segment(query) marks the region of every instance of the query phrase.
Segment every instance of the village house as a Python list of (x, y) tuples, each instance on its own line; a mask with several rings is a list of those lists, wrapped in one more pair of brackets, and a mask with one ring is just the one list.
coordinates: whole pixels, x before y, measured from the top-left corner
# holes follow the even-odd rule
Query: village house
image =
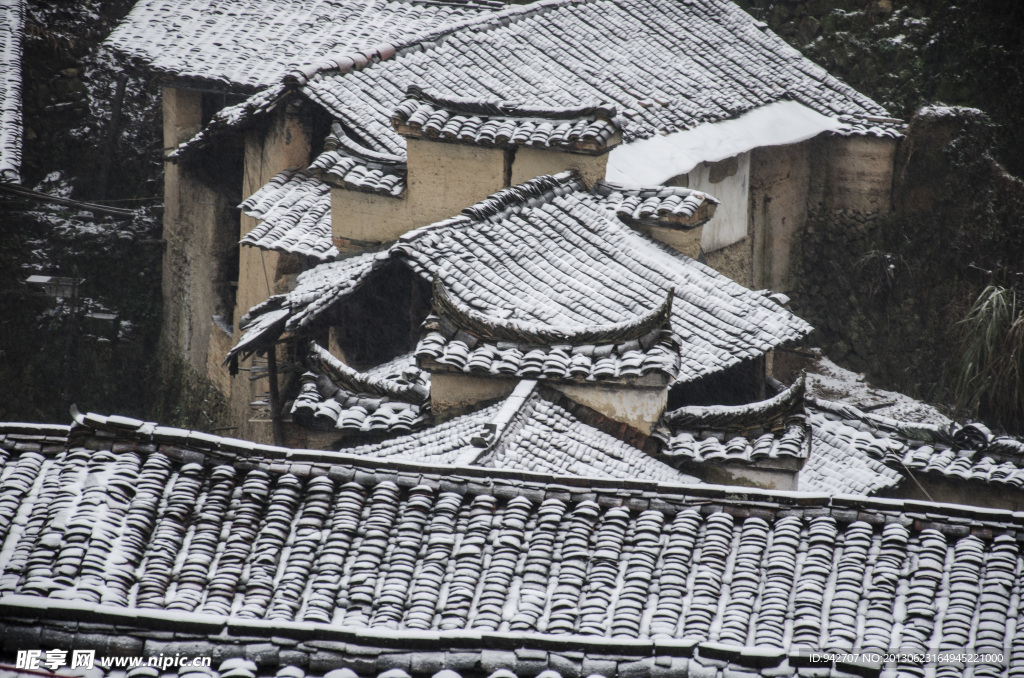
[[(724, 0), (549, 0), (499, 11), (485, 3), (285, 1), (236, 3), (153, 0), (141, 2), (110, 44), (171, 78), (164, 92), (166, 173), (165, 346), (230, 397), (240, 435), (228, 437), (75, 410), (71, 426), (0, 423), (0, 664), (45, 670), (53, 647), (111, 657), (210, 658), (208, 666), (94, 666), (87, 678), (636, 678), (794, 676), (1019, 675), (1024, 663), (1024, 444), (975, 424), (909, 422), (820, 397), (779, 349), (800, 342), (812, 328), (785, 308), (789, 245), (814, 210), (886, 211), (898, 121), (785, 46), (763, 26)], [(254, 91), (245, 101), (218, 111), (233, 95)]]
[[(729, 2), (708, 2), (614, 3), (599, 9), (589, 3), (547, 2), (507, 9), (454, 18), (449, 25), (374, 41), (372, 47), (311, 51), (307, 59), (245, 101), (206, 118), (199, 98), (170, 87), (165, 93), (165, 146), (171, 150), (166, 189), (165, 338), (194, 374), (207, 377), (230, 399), (239, 434), (269, 441), (271, 417), (250, 415), (249, 403), (268, 399), (264, 363), (242, 365), (243, 373), (232, 378), (219, 362), (240, 337), (242, 317), (253, 307), (294, 287), (296, 275), (316, 264), (387, 245), (408, 231), (448, 218), (503, 188), (574, 168), (589, 187), (604, 179), (626, 188), (665, 184), (715, 196), (715, 217), (701, 230), (667, 228), (638, 217), (632, 226), (750, 287), (787, 288), (789, 249), (811, 209), (886, 210), (888, 206), (892, 159), (900, 127), (882, 108), (825, 73)], [(144, 40), (164, 45), (160, 70), (171, 75), (189, 69), (174, 66), (178, 47), (151, 36), (172, 18), (132, 14), (108, 42), (117, 50), (153, 62), (137, 46)], [(238, 17), (214, 11), (201, 17), (208, 30)], [(230, 206), (243, 201), (241, 252), (233, 246), (238, 226)], [(192, 59), (202, 44), (185, 41)]]

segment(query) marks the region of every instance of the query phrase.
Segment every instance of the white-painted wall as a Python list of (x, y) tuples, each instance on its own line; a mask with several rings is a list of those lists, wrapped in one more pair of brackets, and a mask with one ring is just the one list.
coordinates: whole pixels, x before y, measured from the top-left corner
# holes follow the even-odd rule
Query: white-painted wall
[(744, 239), (748, 232), (750, 153), (746, 152), (736, 156), (737, 164), (736, 172), (715, 183), (711, 183), (711, 173), (712, 163), (702, 162), (690, 171), (688, 177), (688, 187), (710, 194), (719, 200), (713, 219), (704, 226), (701, 241), (701, 246), (705, 253), (713, 252)]

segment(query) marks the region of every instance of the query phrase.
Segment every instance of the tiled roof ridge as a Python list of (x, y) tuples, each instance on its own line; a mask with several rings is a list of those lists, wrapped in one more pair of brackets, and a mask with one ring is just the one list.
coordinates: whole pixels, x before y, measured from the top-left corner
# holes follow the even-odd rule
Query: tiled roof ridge
[(524, 379), (519, 382), (511, 394), (505, 400), (492, 419), (484, 424), (481, 434), (473, 438), (473, 445), (484, 448), (474, 459), (473, 463), (478, 465), (487, 457), (491, 457), (500, 451), (503, 440), (507, 440), (506, 432), (516, 427), (516, 423), (521, 423), (529, 409), (529, 405), (540, 398), (537, 380), (530, 380)]
[(668, 289), (664, 300), (657, 308), (646, 310), (627, 320), (602, 326), (592, 325), (577, 327), (547, 327), (532, 323), (510, 319), (493, 317), (462, 304), (449, 293), (442, 280), (442, 275), (438, 274), (434, 279), (433, 296), (434, 307), (438, 314), (448, 318), (458, 327), (488, 341), (512, 341), (520, 343), (545, 345), (566, 344), (575, 345), (598, 344), (615, 344), (640, 338), (662, 328), (670, 321), (674, 288)]
[(591, 192), (626, 223), (638, 222), (689, 230), (705, 223), (712, 218), (720, 201), (708, 193), (684, 187), (660, 186), (631, 187), (602, 180), (596, 182)]
[(687, 187), (662, 185), (656, 186), (638, 186), (632, 187), (605, 180), (598, 180), (590, 192), (599, 197), (605, 197), (614, 193), (620, 193), (627, 195), (643, 196), (648, 193), (669, 194), (685, 197), (696, 195), (702, 196), (716, 204), (721, 203), (718, 199), (708, 193)]
[[(521, 493), (540, 502), (549, 495), (580, 494), (597, 495), (599, 502), (614, 499), (618, 505), (628, 506), (643, 498), (645, 506), (674, 510), (679, 506), (701, 504), (744, 505), (752, 508), (771, 506), (792, 510), (834, 510), (856, 516), (865, 510), (908, 515), (924, 529), (970, 530), (972, 520), (1024, 527), (1024, 512), (914, 499), (897, 499), (766, 489), (754, 487), (705, 484), (685, 484), (596, 477), (561, 476), (525, 471), (379, 459), (333, 451), (292, 449), (230, 438), (113, 415), (83, 414), (73, 409), (74, 424), (71, 429), (71, 438), (90, 437), (90, 431), (107, 440), (113, 435), (129, 441), (159, 444), (161, 452), (181, 463), (218, 465), (226, 462), (265, 463), (267, 468), (300, 476), (321, 475), (312, 465), (329, 465), (332, 470), (343, 464), (349, 467), (347, 476), (365, 484), (398, 481), (404, 486), (426, 483), (434, 487), (460, 487), (452, 478), (462, 478), (464, 491), (478, 491), (505, 495)], [(489, 490), (473, 490), (472, 484), (488, 486)]]
[(621, 140), (621, 128), (614, 107), (597, 105), (581, 107), (526, 106), (514, 103), (486, 99), (451, 96), (444, 98), (426, 94), (419, 86), (411, 85), (405, 98), (395, 108), (390, 119), (394, 131), (405, 138), (425, 138), (447, 143), (459, 143), (487, 147), (512, 148), (520, 146), (594, 155), (604, 153)]
[(759, 426), (781, 418), (802, 417), (806, 385), (806, 375), (802, 372), (792, 385), (769, 399), (737, 406), (687, 406), (663, 413), (660, 421), (661, 425), (671, 429), (714, 429), (718, 430)]
[(24, 0), (8, 0), (0, 3), (6, 17), (0, 24), (0, 76), (0, 169), (0, 183), (21, 183), (20, 173), (23, 151), (23, 130), (22, 67), (26, 4)]
[(514, 210), (528, 206), (531, 202), (539, 204), (547, 201), (559, 195), (576, 190), (585, 190), (585, 186), (579, 174), (572, 170), (550, 175), (542, 175), (517, 185), (502, 189), (473, 205), (461, 210), (461, 214), (479, 221), (501, 217)]
[(307, 340), (306, 353), (307, 366), (313, 371), (322, 374), (332, 381), (335, 385), (357, 393), (366, 393), (386, 397), (395, 400), (416, 404), (423, 404), (429, 402), (429, 388), (419, 384), (402, 384), (358, 371), (335, 357), (326, 349), (320, 346), (313, 340)]
[(59, 424), (34, 423), (24, 422), (0, 422), (0, 435), (13, 434), (65, 434), (69, 432), (71, 427), (69, 425)]
[(337, 150), (357, 159), (369, 162), (375, 162), (387, 165), (396, 165), (405, 170), (406, 164), (406, 158), (384, 152), (371, 150), (358, 142), (345, 132), (340, 123), (334, 121), (331, 126), (331, 132), (325, 140), (324, 145), (324, 150)]
[(496, 100), (489, 100), (439, 95), (425, 89), (419, 85), (412, 84), (407, 87), (406, 99), (395, 112), (394, 116), (401, 116), (401, 121), (405, 122), (414, 109), (410, 109), (409, 102), (419, 101), (432, 104), (453, 112), (492, 117), (521, 117), (566, 120), (585, 118), (605, 118), (611, 120), (618, 114), (615, 104), (595, 102), (573, 107), (562, 107), (532, 106), (519, 103)]
[[(436, 231), (459, 226), (471, 226), (474, 221), (497, 218), (517, 209), (522, 209), (530, 200), (541, 204), (556, 195), (574, 190), (583, 190), (584, 184), (578, 174), (573, 169), (552, 175), (542, 175), (517, 185), (502, 189), (473, 205), (462, 209), (460, 215), (452, 217), (414, 229), (402, 235), (392, 247), (392, 252), (403, 255), (407, 248), (415, 247), (416, 240), (427, 238)], [(423, 275), (426, 280), (433, 280), (431, 275)]]

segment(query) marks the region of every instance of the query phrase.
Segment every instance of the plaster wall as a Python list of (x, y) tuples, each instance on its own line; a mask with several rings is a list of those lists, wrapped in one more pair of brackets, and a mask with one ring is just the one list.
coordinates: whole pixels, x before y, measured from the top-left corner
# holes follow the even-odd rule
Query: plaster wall
[[(283, 170), (305, 168), (310, 163), (311, 141), (309, 128), (302, 118), (301, 109), (296, 101), (274, 115), (267, 129), (251, 130), (246, 134), (242, 194), (247, 197), (252, 195)], [(287, 290), (287, 282), (282, 278), (293, 271), (279, 266), (283, 257), (280, 253), (247, 246), (240, 247), (238, 288), (232, 326), (237, 327), (239, 319), (251, 308), (273, 295)], [(242, 213), (238, 234), (239, 239), (253, 229), (260, 221)]]
[(705, 263), (716, 271), (748, 288), (755, 288), (752, 276), (752, 247), (750, 238), (745, 238), (740, 241), (710, 253), (705, 253)]
[(650, 434), (656, 421), (667, 406), (668, 387), (607, 386), (584, 384), (550, 383), (549, 385), (561, 392), (571, 399), (604, 415), (609, 418), (626, 424), (646, 434)]
[(510, 185), (516, 185), (542, 175), (554, 174), (570, 169), (577, 170), (588, 187), (592, 187), (596, 182), (605, 178), (608, 157), (608, 153), (593, 155), (570, 153), (554, 150), (546, 150), (529, 147), (516, 148), (512, 169)]
[(770, 468), (761, 468), (754, 466), (738, 464), (724, 464), (719, 467), (714, 467), (712, 473), (707, 474), (706, 481), (722, 484), (739, 485), (767, 489), (787, 491), (798, 491), (798, 471), (788, 469)]
[(502, 149), (493, 149), (407, 138), (408, 183), (405, 193), (399, 198), (337, 188), (331, 190), (332, 237), (340, 250), (349, 251), (380, 243), (393, 241), (410, 230), (458, 215), (460, 209), (474, 204), (506, 186), (512, 154)]
[[(186, 164), (167, 163), (165, 167), (163, 232), (166, 243), (162, 265), (162, 286), (163, 306), (162, 343), (166, 351), (180, 356), (186, 366), (198, 375), (206, 374), (210, 340), (211, 317), (229, 310), (221, 308), (224, 286), (229, 285), (222, 262), (237, 249), (232, 200), (200, 176), (195, 169)], [(202, 93), (167, 86), (162, 92), (164, 149), (167, 153), (200, 131), (202, 122)]]
[(507, 186), (511, 153), (502, 149), (495, 149), (407, 138), (408, 196), (409, 207), (413, 210), (419, 227), (457, 215), (462, 208), (470, 206)]
[(492, 378), (440, 372), (435, 372), (430, 375), (431, 410), (436, 421), (444, 421), (474, 409), (478, 403), (500, 399), (509, 396), (520, 381), (512, 378)]
[[(251, 195), (284, 169), (305, 168), (310, 162), (311, 132), (300, 105), (290, 104), (274, 115), (267, 128), (250, 130), (246, 135), (242, 192), (246, 196)], [(288, 291), (298, 262), (291, 256), (248, 246), (238, 246), (236, 242), (258, 224), (257, 220), (243, 214), (232, 230), (234, 241), (239, 249), (238, 285), (232, 327), (237, 328), (241, 317), (251, 308), (273, 295)], [(261, 368), (265, 367), (265, 359), (251, 359), (242, 363), (238, 375), (226, 376), (228, 368), (220, 365), (225, 353), (218, 351), (217, 355), (210, 355), (208, 378), (215, 383), (229, 378), (231, 386), (228, 399), (229, 415), (239, 437), (263, 443), (274, 443), (270, 422), (265, 415), (258, 416), (251, 403), (262, 398), (269, 389), (268, 377), (252, 380), (254, 363), (258, 360)], [(278, 347), (278, 363), (285, 358), (282, 347)], [(284, 379), (282, 374), (279, 378), (279, 387), (284, 391)]]
[(695, 260), (700, 256), (702, 233), (704, 226), (685, 230), (681, 229), (674, 229), (657, 226), (644, 226), (637, 227), (637, 229), (668, 245), (677, 251)]

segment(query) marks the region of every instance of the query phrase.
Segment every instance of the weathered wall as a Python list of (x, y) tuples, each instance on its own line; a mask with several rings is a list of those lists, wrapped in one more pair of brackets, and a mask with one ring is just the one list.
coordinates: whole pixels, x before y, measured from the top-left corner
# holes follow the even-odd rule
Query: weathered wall
[(461, 209), (472, 205), (508, 185), (509, 167), (511, 152), (500, 149), (490, 149), (458, 144), (442, 143), (419, 139), (407, 139), (408, 191), (409, 206), (418, 215), (419, 225), (429, 224), (458, 214)]
[(830, 136), (825, 138), (828, 151), (824, 190), (828, 192), (821, 198), (826, 206), (834, 210), (854, 210), (882, 215), (891, 211), (894, 162), (899, 139), (857, 135), (853, 136)]
[[(556, 389), (574, 401), (589, 408), (610, 419), (627, 424), (645, 434), (649, 434), (655, 421), (666, 408), (668, 387), (646, 387), (561, 383), (544, 381), (545, 385)], [(431, 374), (431, 408), (436, 420), (441, 421), (478, 408), (480, 403), (497, 400), (508, 396), (520, 382), (515, 378), (486, 377), (436, 372)]]
[(714, 217), (704, 228), (701, 245), (705, 253), (711, 253), (748, 238), (749, 207), (750, 152), (742, 154), (717, 162), (702, 162), (688, 173), (688, 186), (693, 189), (705, 192), (719, 200)]
[(411, 209), (408, 189), (401, 197), (396, 197), (332, 187), (331, 196), (332, 237), (335, 245), (342, 252), (355, 251), (374, 244), (396, 240), (400, 236), (422, 224), (415, 210)]
[[(221, 261), (237, 248), (235, 230), (230, 226), (235, 220), (231, 198), (200, 175), (200, 168), (168, 162), (165, 173), (164, 238), (166, 242), (162, 273), (163, 305), (162, 345), (172, 353), (180, 355), (188, 368), (200, 375), (205, 374), (208, 359), (211, 316), (224, 311), (220, 308), (221, 292), (227, 282)], [(201, 129), (202, 95), (197, 92), (167, 87), (163, 89), (164, 151), (174, 149)]]
[(688, 229), (675, 229), (657, 226), (635, 225), (636, 230), (646, 233), (652, 237), (695, 260), (700, 256), (702, 235), (704, 226)]
[(980, 291), (988, 284), (1014, 284), (1024, 260), (1024, 183), (1006, 173), (988, 154), (987, 122), (979, 112), (951, 110), (914, 119), (898, 152), (894, 185), (894, 209), (883, 214), (851, 210), (826, 210), (824, 204), (809, 214), (808, 226), (795, 254), (791, 308), (819, 330), (813, 340), (824, 348), (828, 356), (850, 370), (866, 373), (873, 383), (934, 402), (951, 402), (955, 370), (961, 355), (959, 322)]
[(790, 255), (802, 233), (806, 221), (809, 204), (814, 198), (811, 194), (812, 167), (816, 164), (824, 166), (821, 156), (828, 151), (824, 139), (816, 138), (799, 144), (754, 149), (751, 154), (750, 186), (751, 262), (750, 279), (753, 287), (784, 291), (790, 287)]
[(475, 409), (478, 403), (496, 400), (509, 396), (520, 381), (513, 378), (491, 378), (439, 372), (431, 373), (430, 393), (431, 399), (431, 409), (436, 421), (443, 421)]
[(553, 174), (570, 169), (577, 170), (588, 187), (592, 187), (597, 181), (604, 179), (608, 160), (608, 152), (598, 155), (589, 155), (525, 147), (515, 150), (510, 186), (519, 184), (539, 176)]
[(751, 238), (746, 238), (738, 242), (710, 253), (705, 253), (705, 261), (708, 266), (746, 287), (754, 288), (752, 274), (753, 270)]
[[(265, 128), (251, 130), (246, 134), (242, 191), (245, 196), (251, 195), (284, 169), (306, 168), (310, 162), (311, 140), (310, 125), (303, 107), (296, 101), (276, 113)], [(286, 292), (301, 264), (294, 257), (258, 248), (237, 246), (238, 239), (257, 225), (257, 220), (243, 214), (233, 229), (232, 237), (238, 255), (238, 284), (232, 316), (233, 336), (230, 343), (237, 341), (239, 319), (251, 308), (274, 294)], [(238, 436), (259, 442), (273, 443), (271, 428), (265, 417), (256, 418), (250, 403), (261, 398), (269, 389), (268, 378), (251, 379), (254, 360), (241, 361), (239, 373), (232, 377), (227, 375), (227, 367), (220, 364), (226, 354), (223, 350), (224, 340), (211, 343), (207, 363), (209, 368), (208, 379), (219, 385), (229, 382), (228, 403), (232, 424), (237, 427), (234, 432)], [(283, 360), (284, 356), (279, 350), (279, 358)], [(260, 366), (265, 365), (265, 361), (259, 360)]]
[(758, 148), (751, 152), (750, 186), (751, 282), (752, 287), (786, 291), (794, 288), (792, 255), (799, 248), (810, 213), (854, 211), (870, 214), (885, 214), (891, 209), (892, 199), (893, 164), (898, 140), (868, 136), (842, 136), (825, 134), (798, 144)]
[(461, 209), (476, 203), (506, 186), (510, 169), (511, 151), (493, 149), (410, 138), (407, 142), (408, 183), (405, 193), (398, 198), (342, 189), (332, 189), (332, 235), (337, 245), (344, 250), (360, 249), (370, 244), (393, 241), (410, 230), (457, 215)]
[(799, 489), (799, 472), (804, 460), (783, 459), (753, 464), (737, 462), (716, 462), (682, 463), (670, 457), (661, 457), (663, 461), (678, 468), (685, 473), (692, 475), (707, 483), (722, 485), (735, 485), (785, 491), (794, 491)]
[(608, 386), (585, 384), (551, 383), (550, 385), (578, 403), (592, 409), (609, 418), (626, 424), (646, 434), (651, 432), (654, 424), (667, 406), (668, 394), (668, 387), (656, 387)]

